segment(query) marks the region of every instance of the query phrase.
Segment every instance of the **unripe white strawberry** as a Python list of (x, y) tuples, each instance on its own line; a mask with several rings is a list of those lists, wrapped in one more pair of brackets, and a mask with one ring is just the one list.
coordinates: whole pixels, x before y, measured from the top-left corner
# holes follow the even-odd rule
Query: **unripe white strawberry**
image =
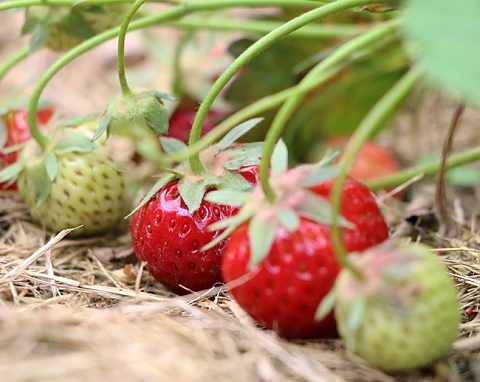
[(24, 150), (24, 154), (39, 158), (36, 160), (31, 160), (20, 173), (18, 177), (18, 190), (30, 211), (33, 218), (50, 231), (57, 232), (63, 229), (72, 228), (83, 225), (83, 227), (74, 231), (69, 235), (74, 237), (98, 235), (114, 229), (127, 222), (124, 217), (131, 211), (132, 201), (128, 191), (128, 182), (126, 175), (108, 155), (106, 147), (100, 146), (88, 151), (68, 151), (55, 153), (55, 175), (52, 181), (45, 165), (46, 157), (35, 155), (36, 143), (32, 141)]
[(359, 279), (350, 271), (346, 269), (342, 270), (336, 282), (335, 291), (336, 302), (335, 313), (339, 331), (349, 351), (363, 358), (369, 365), (388, 372), (408, 370), (424, 366), (445, 354), (451, 346), (457, 335), (460, 317), (454, 282), (447, 273), (446, 267), (434, 252), (422, 244), (401, 244), (397, 242), (389, 242), (375, 247), (365, 252), (360, 256), (352, 256), (352, 262), (366, 275), (363, 280)]

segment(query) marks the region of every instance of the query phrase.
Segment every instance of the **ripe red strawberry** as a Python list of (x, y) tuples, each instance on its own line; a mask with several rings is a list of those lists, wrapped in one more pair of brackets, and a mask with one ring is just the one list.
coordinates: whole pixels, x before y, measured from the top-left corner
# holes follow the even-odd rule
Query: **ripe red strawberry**
[[(336, 260), (331, 240), (329, 223), (331, 216), (328, 199), (333, 182), (331, 168), (324, 168), (309, 165), (290, 170), (283, 170), (272, 175), (271, 184), (278, 197), (272, 204), (265, 196), (261, 187), (257, 186), (237, 216), (245, 215), (244, 223), (239, 219), (217, 223), (212, 229), (227, 228), (226, 232), (233, 231), (222, 262), (222, 273), (232, 295), (242, 308), (259, 323), (286, 338), (307, 338), (330, 337), (336, 335), (336, 323), (332, 312), (319, 322), (315, 320), (316, 310), (323, 299), (331, 290), (341, 267)], [(343, 189), (341, 214), (342, 222), (341, 233), (348, 252), (364, 250), (388, 238), (388, 228), (368, 188), (352, 178), (348, 178)], [(221, 191), (215, 191), (206, 196), (208, 201), (215, 201), (217, 196), (221, 196)]]
[[(403, 169), (397, 159), (390, 150), (371, 140), (364, 143), (348, 171), (349, 175), (360, 181), (366, 181), (380, 178), (392, 175)], [(349, 136), (341, 134), (328, 139), (323, 143), (324, 149), (332, 149), (342, 151), (348, 143)], [(406, 195), (406, 189), (394, 195), (399, 199), (404, 199)], [(388, 189), (385, 191), (390, 191), (393, 189)]]
[[(206, 252), (199, 250), (218, 236), (221, 232), (209, 232), (206, 226), (232, 216), (238, 211), (238, 207), (221, 206), (203, 200), (204, 193), (210, 189), (249, 189), (257, 183), (258, 175), (257, 168), (259, 156), (261, 152), (261, 144), (250, 144), (235, 146), (233, 143), (238, 131), (246, 132), (245, 125), (240, 125), (217, 144), (206, 149), (199, 156), (206, 171), (202, 174), (193, 174), (188, 163), (182, 163), (174, 170), (174, 174), (163, 177), (151, 191), (134, 214), (131, 225), (131, 234), (134, 251), (139, 260), (147, 262), (147, 268), (154, 278), (178, 294), (183, 294), (189, 292), (185, 288), (195, 291), (210, 288), (216, 283), (222, 282), (220, 266), (227, 239), (223, 240)], [(172, 138), (161, 139), (165, 151), (169, 152), (175, 146), (180, 149), (187, 148), (184, 143)]]
[[(168, 134), (165, 136), (175, 138), (186, 143), (188, 142), (191, 129), (197, 113), (194, 108), (177, 108), (173, 114), (169, 117), (169, 123)], [(209, 110), (202, 126), (202, 135), (204, 135), (213, 129), (215, 121), (219, 117), (219, 113), (213, 110)]]
[[(219, 233), (206, 230), (209, 225), (234, 215), (238, 211), (238, 207), (230, 206), (221, 206), (209, 202), (203, 201), (198, 209), (192, 214), (183, 200), (178, 189), (178, 180), (167, 184), (154, 195), (132, 218), (131, 229), (134, 251), (139, 259), (147, 262), (149, 271), (153, 277), (176, 293), (183, 294), (187, 292), (181, 285), (195, 291), (206, 289), (222, 281), (220, 267), (223, 255), (228, 239), (224, 239), (219, 244), (205, 252), (201, 252), (200, 248), (212, 241)], [(256, 184), (258, 175), (257, 166), (246, 166), (237, 171), (251, 183)]]
[[(2, 152), (5, 150), (21, 143), (25, 142), (31, 138), (27, 120), (28, 110), (12, 110), (3, 115), (3, 124), (0, 120), (0, 130), (5, 129), (5, 131), (0, 133), (0, 137), (4, 136), (4, 141), (0, 140), (0, 170), (3, 168), (16, 162), (19, 154), (19, 150), (8, 152)], [(37, 121), (40, 126), (46, 125), (54, 114), (54, 108), (48, 107), (37, 111)], [(8, 186), (7, 183), (0, 183), (0, 189), (16, 190), (17, 186), (16, 181)]]

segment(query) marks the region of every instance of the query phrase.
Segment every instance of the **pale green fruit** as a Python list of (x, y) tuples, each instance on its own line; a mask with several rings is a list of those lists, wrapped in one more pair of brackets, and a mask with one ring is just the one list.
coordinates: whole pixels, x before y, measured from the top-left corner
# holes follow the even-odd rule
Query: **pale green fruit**
[(58, 172), (50, 187), (48, 196), (43, 204), (36, 208), (38, 191), (42, 183), (37, 176), (42, 172), (37, 165), (33, 164), (25, 168), (18, 177), (18, 191), (23, 198), (34, 219), (50, 231), (57, 232), (63, 229), (72, 228), (82, 225), (84, 226), (69, 234), (73, 237), (98, 235), (114, 229), (126, 223), (125, 216), (131, 211), (132, 205), (131, 198), (127, 190), (127, 183), (126, 174), (118, 168), (117, 164), (108, 157), (105, 148), (101, 147), (88, 152), (69, 152), (57, 154)]
[(443, 263), (434, 252), (424, 245), (402, 244), (395, 242), (389, 242), (373, 248), (358, 256), (353, 256), (352, 260), (365, 276), (365, 280), (360, 280), (346, 269), (342, 270), (336, 282), (335, 291), (336, 302), (335, 311), (339, 332), (349, 351), (363, 358), (369, 365), (388, 372), (407, 370), (425, 366), (445, 354), (450, 348), (457, 336), (460, 318), (455, 286)]

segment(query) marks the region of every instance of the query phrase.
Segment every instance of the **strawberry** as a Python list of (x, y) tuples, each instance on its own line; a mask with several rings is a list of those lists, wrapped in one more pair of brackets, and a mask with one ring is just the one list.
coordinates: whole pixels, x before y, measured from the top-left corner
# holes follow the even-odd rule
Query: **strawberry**
[[(362, 182), (392, 175), (400, 171), (402, 167), (397, 159), (390, 150), (382, 146), (375, 141), (369, 140), (363, 144), (348, 172), (349, 175)], [(323, 149), (320, 151), (325, 151), (325, 149), (344, 150), (349, 141), (349, 135), (342, 134), (327, 139), (323, 144)], [(404, 199), (406, 195), (406, 189), (394, 194), (397, 199)], [(387, 193), (393, 189), (386, 189)]]
[[(191, 129), (196, 116), (196, 109), (189, 107), (188, 108), (180, 107), (173, 112), (169, 119), (168, 135), (167, 133), (166, 136), (175, 138), (186, 143), (188, 142)], [(213, 129), (215, 121), (219, 118), (219, 113), (213, 110), (209, 110), (202, 126), (202, 135), (204, 135)]]
[(33, 32), (35, 38), (31, 39), (37, 44), (42, 45), (56, 52), (63, 52), (73, 48), (87, 39), (93, 36), (109, 29), (120, 25), (131, 4), (117, 3), (98, 5), (90, 5), (80, 3), (71, 7), (59, 7), (37, 6), (28, 8), (26, 12), (25, 23), (23, 29), (23, 33), (28, 33)]
[[(276, 201), (270, 202), (258, 185), (250, 195), (240, 194), (236, 196), (246, 202), (234, 218), (212, 225), (210, 229), (225, 229), (226, 234), (232, 233), (222, 262), (222, 274), (231, 294), (242, 308), (261, 325), (276, 332), (283, 337), (301, 339), (333, 336), (337, 333), (333, 312), (320, 321), (314, 320), (318, 305), (331, 290), (340, 271), (331, 242), (329, 225), (331, 214), (328, 201), (336, 169), (319, 165), (306, 165), (291, 169), (286, 168), (286, 158), (273, 155), (271, 184), (277, 195)], [(342, 192), (341, 229), (343, 240), (348, 251), (359, 251), (384, 241), (388, 236), (387, 226), (368, 188), (350, 177), (346, 182)], [(228, 200), (229, 195), (223, 195), (222, 191), (212, 191), (206, 196), (207, 201)], [(239, 204), (233, 195), (230, 202)], [(224, 237), (220, 235), (214, 243)], [(283, 163), (280, 167), (276, 162)]]
[(423, 244), (407, 244), (393, 241), (384, 243), (352, 257), (352, 261), (365, 276), (360, 280), (345, 268), (340, 274), (335, 287), (335, 313), (340, 333), (344, 340), (349, 351), (361, 357), (372, 366), (388, 372), (401, 371), (425, 366), (446, 353), (457, 336), (460, 319), (460, 309), (456, 296), (456, 289), (444, 264), (432, 250)]
[[(3, 121), (0, 121), (0, 137), (5, 137), (0, 140), (0, 170), (6, 166), (10, 165), (16, 162), (18, 158), (20, 148), (14, 151), (8, 151), (9, 148), (14, 149), (14, 146), (25, 142), (31, 138), (30, 132), (28, 126), (27, 117), (28, 111), (23, 109), (21, 110), (11, 110), (3, 115)], [(52, 117), (54, 113), (54, 109), (49, 107), (38, 110), (37, 115), (37, 122), (42, 126), (46, 125)], [(9, 184), (5, 183), (0, 183), (0, 189), (16, 190), (17, 187), (16, 183)], [(3, 151), (7, 149), (7, 153)]]
[(7, 167), (0, 173), (0, 180), (9, 180), (18, 177), (18, 192), (22, 196), (34, 219), (47, 229), (54, 232), (83, 225), (83, 227), (74, 231), (70, 235), (74, 237), (97, 235), (115, 229), (124, 222), (124, 218), (131, 208), (131, 199), (128, 194), (126, 173), (109, 157), (107, 147), (94, 144), (86, 133), (91, 130), (88, 125), (84, 130), (81, 125), (78, 129), (63, 129), (57, 132), (44, 152), (33, 139), (27, 143), (17, 163)]
[[(203, 200), (205, 192), (210, 189), (250, 189), (257, 181), (258, 176), (257, 167), (262, 145), (257, 143), (241, 145), (234, 145), (234, 140), (243, 134), (257, 123), (259, 119), (253, 122), (247, 122), (237, 127), (216, 144), (203, 150), (200, 154), (200, 159), (206, 171), (202, 174), (193, 174), (188, 162), (179, 164), (171, 174), (164, 176), (150, 192), (134, 213), (131, 225), (131, 234), (134, 251), (139, 260), (147, 262), (147, 268), (154, 278), (177, 294), (185, 294), (188, 290), (197, 291), (209, 288), (222, 281), (220, 269), (221, 260), (228, 240), (226, 237), (204, 253), (199, 249), (218, 236), (221, 232), (209, 232), (206, 226), (232, 216), (238, 211), (237, 207), (217, 205)], [(168, 154), (174, 146), (182, 151), (187, 146), (181, 141), (168, 137), (162, 137), (163, 148)]]

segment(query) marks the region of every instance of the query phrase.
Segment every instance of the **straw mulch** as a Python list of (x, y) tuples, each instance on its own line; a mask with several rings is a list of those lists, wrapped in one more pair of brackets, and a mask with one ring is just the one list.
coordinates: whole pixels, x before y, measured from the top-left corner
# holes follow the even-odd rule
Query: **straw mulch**
[[(447, 264), (458, 285), (461, 309), (473, 308), (473, 312), (465, 318), (459, 337), (450, 354), (427, 369), (398, 375), (387, 375), (363, 365), (361, 361), (346, 353), (340, 340), (291, 342), (280, 339), (273, 333), (257, 327), (230, 297), (223, 285), (203, 293), (179, 297), (171, 294), (148, 275), (143, 265), (135, 262), (127, 232), (102, 238), (72, 241), (64, 231), (53, 238), (31, 222), (19, 197), (11, 193), (2, 193), (0, 197), (0, 381), (106, 381), (121, 378), (126, 381), (379, 381), (480, 381), (480, 349), (478, 304), (480, 280), (480, 239), (466, 229), (452, 240), (422, 230), (421, 218), (427, 221), (428, 210), (417, 209), (409, 218), (416, 215), (415, 224), (399, 221), (397, 235), (425, 232), (424, 240), (437, 243), (439, 254)], [(390, 220), (399, 219), (397, 204), (384, 202), (382, 206)]]

